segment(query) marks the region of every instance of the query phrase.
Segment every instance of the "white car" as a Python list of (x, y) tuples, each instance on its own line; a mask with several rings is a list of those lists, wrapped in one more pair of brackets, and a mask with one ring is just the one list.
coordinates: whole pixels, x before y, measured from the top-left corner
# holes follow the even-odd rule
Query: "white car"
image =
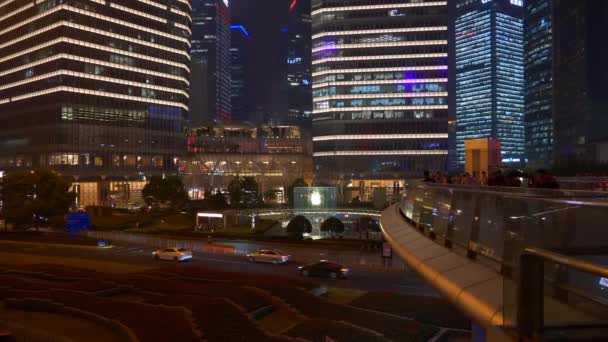
[(189, 249), (174, 247), (172, 248), (168, 248), (160, 250), (153, 252), (154, 258), (158, 260), (165, 260), (182, 261), (190, 259), (193, 257), (192, 253)]
[(276, 264), (285, 263), (290, 260), (291, 256), (280, 252), (275, 250), (260, 250), (260, 251), (252, 253), (247, 254), (247, 258), (252, 262), (264, 262)]

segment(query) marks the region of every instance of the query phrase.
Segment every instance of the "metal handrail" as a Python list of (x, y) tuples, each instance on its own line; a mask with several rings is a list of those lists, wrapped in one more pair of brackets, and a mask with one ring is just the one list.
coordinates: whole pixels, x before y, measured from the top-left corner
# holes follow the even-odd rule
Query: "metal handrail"
[(568, 256), (543, 249), (534, 247), (527, 247), (521, 257), (520, 274), (519, 278), (518, 293), (517, 318), (519, 335), (537, 341), (543, 340), (544, 322), (544, 263), (547, 261), (566, 266), (582, 272), (593, 274), (602, 277), (608, 278), (608, 268)]
[(590, 273), (601, 277), (608, 278), (608, 267), (605, 267), (585, 261), (571, 257), (561, 254), (549, 251), (541, 248), (529, 247), (524, 250), (524, 253), (531, 255), (535, 255), (545, 260), (570, 267), (586, 273)]
[[(554, 198), (550, 198), (546, 196), (552, 195), (551, 193), (541, 194), (533, 194), (539, 196), (526, 196), (526, 193), (522, 192), (511, 192), (495, 191), (492, 189), (499, 189), (502, 187), (482, 187), (459, 185), (454, 186), (449, 184), (443, 185), (433, 185), (429, 184), (430, 186), (420, 184), (415, 187), (430, 189), (444, 187), (462, 192), (486, 194), (497, 195), (506, 198), (528, 200), (534, 200), (562, 204), (581, 206), (586, 206), (608, 207), (608, 202), (589, 201), (588, 199), (593, 197), (585, 197), (569, 196), (562, 198), (558, 197)], [(608, 193), (604, 192), (597, 192), (598, 197), (608, 200)], [(585, 191), (574, 190), (563, 190), (557, 189), (547, 191), (562, 192), (583, 192)], [(577, 200), (573, 198), (580, 198)], [(585, 192), (588, 194), (591, 192)]]
[(608, 197), (607, 191), (576, 190), (566, 189), (548, 189), (540, 188), (518, 187), (496, 186), (485, 186), (477, 185), (455, 184), (431, 183), (419, 183), (412, 184), (417, 187), (438, 188), (451, 188), (460, 191), (489, 193), (514, 195), (520, 197), (531, 197), (550, 196), (559, 193), (565, 193), (569, 197), (578, 197), (582, 198), (595, 196), (602, 197)]

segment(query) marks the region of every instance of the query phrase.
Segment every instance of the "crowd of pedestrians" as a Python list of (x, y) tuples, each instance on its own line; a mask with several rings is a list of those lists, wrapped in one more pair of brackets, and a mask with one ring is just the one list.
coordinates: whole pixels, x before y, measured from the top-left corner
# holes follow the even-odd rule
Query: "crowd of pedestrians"
[(466, 172), (462, 174), (458, 173), (453, 175), (445, 174), (440, 171), (433, 173), (425, 170), (423, 182), (429, 183), (448, 184), (470, 185), (475, 186), (491, 186), (514, 187), (519, 187), (523, 186), (523, 179), (527, 177), (528, 181), (527, 186), (533, 188), (557, 189), (559, 186), (555, 177), (545, 170), (541, 169), (533, 173), (526, 175), (519, 171), (515, 170), (505, 170), (507, 171), (498, 170), (493, 172), (489, 175), (483, 170), (479, 175), (476, 171), (472, 173)]

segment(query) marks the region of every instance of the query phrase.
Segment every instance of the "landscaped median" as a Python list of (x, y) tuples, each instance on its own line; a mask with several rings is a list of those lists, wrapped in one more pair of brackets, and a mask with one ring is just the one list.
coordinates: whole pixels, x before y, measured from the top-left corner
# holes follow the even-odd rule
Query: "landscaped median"
[[(326, 337), (339, 341), (426, 341), (439, 332), (440, 328), (398, 316), (334, 303), (310, 293), (317, 285), (303, 281), (274, 276), (224, 272), (190, 265), (168, 266), (127, 274), (112, 274), (54, 264), (5, 265), (0, 265), (0, 301), (10, 304), (13, 310), (48, 310), (62, 308), (83, 313), (80, 318), (87, 318), (107, 327), (111, 326), (124, 336), (132, 332), (132, 340), (147, 341), (286, 341), (300, 339), (312, 341), (324, 341)], [(352, 303), (365, 298), (365, 293), (349, 296)]]

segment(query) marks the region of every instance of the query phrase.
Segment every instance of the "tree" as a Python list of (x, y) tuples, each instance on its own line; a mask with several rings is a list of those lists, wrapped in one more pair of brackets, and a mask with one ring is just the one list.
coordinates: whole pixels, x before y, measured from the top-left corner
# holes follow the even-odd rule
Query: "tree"
[(309, 186), (303, 178), (299, 178), (294, 181), (292, 185), (287, 187), (287, 199), (290, 206), (293, 207), (295, 203), (294, 198), (294, 191), (296, 187), (307, 187)]
[(321, 232), (329, 232), (332, 237), (339, 234), (343, 233), (345, 228), (343, 222), (339, 219), (335, 217), (330, 217), (323, 222), (320, 228)]
[(210, 192), (208, 197), (206, 193), (204, 202), (208, 210), (224, 210), (228, 208), (228, 204), (224, 195), (218, 190), (215, 194), (210, 194)]
[(378, 232), (380, 231), (380, 227), (377, 221), (372, 218), (368, 216), (365, 216), (360, 218), (357, 221), (357, 227), (359, 232), (360, 233), (358, 234), (365, 233), (366, 237), (366, 239), (369, 239), (369, 231)]
[(251, 207), (259, 205), (261, 201), (259, 191), (259, 186), (253, 177), (235, 177), (228, 186), (229, 197), (230, 199), (230, 204), (235, 207), (241, 208), (242, 207)]
[(32, 225), (39, 227), (42, 218), (47, 219), (52, 216), (62, 216), (66, 214), (69, 208), (74, 202), (74, 193), (70, 192), (71, 183), (66, 179), (60, 176), (55, 172), (47, 170), (37, 170), (33, 171), (18, 171), (10, 173), (3, 178), (2, 185), (3, 213), (6, 221), (13, 224), (18, 228), (26, 228)]
[(276, 201), (277, 199), (277, 194), (276, 192), (272, 190), (269, 190), (264, 193), (264, 200), (265, 202), (269, 202)]
[(312, 233), (312, 225), (309, 220), (305, 217), (301, 215), (297, 215), (290, 221), (286, 228), (286, 231), (290, 239), (302, 239), (304, 233)]
[(170, 202), (172, 207), (179, 208), (183, 206), (188, 200), (188, 195), (180, 178), (173, 176), (163, 178), (159, 176), (153, 176), (148, 184), (147, 183), (142, 191), (142, 195), (146, 198), (152, 197), (157, 201), (161, 203)]

